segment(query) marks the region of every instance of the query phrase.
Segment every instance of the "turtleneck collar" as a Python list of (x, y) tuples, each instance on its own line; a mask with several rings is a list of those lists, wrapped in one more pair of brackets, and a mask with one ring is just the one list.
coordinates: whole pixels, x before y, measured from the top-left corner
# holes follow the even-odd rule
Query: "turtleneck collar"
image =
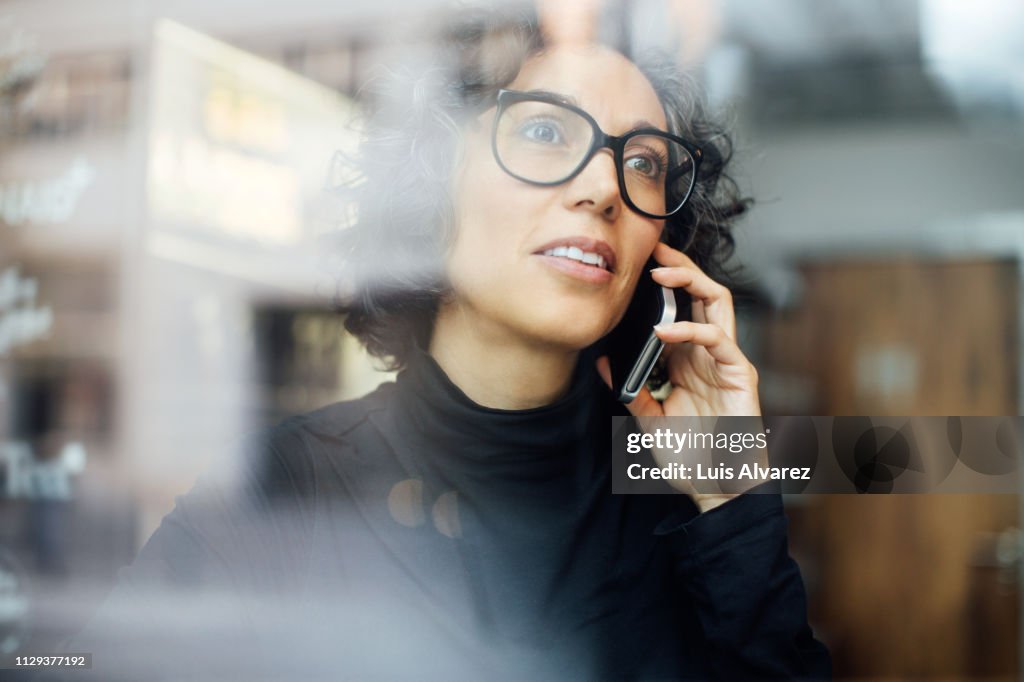
[(407, 367), (397, 377), (398, 407), (404, 424), (411, 428), (415, 435), (462, 457), (492, 459), (497, 458), (528, 459), (565, 451), (572, 443), (578, 443), (592, 426), (590, 422), (599, 403), (599, 392), (604, 388), (596, 374), (593, 352), (589, 348), (580, 353), (567, 393), (549, 405), (523, 410), (509, 410), (485, 407), (474, 402), (453, 382), (430, 354), (417, 345)]

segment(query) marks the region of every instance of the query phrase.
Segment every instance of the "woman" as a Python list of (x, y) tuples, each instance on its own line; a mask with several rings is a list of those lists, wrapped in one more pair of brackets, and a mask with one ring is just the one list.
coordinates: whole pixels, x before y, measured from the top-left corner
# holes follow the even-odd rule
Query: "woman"
[[(97, 621), (112, 626), (146, 588), (232, 586), (255, 625), (241, 640), (268, 637), (265, 665), (299, 660), (315, 672), (411, 677), (551, 679), (609, 677), (732, 679), (828, 677), (829, 655), (809, 630), (800, 573), (786, 552), (785, 519), (778, 494), (663, 496), (610, 494), (610, 416), (624, 412), (609, 392), (608, 358), (597, 357), (598, 342), (618, 323), (641, 276), (692, 295), (692, 320), (658, 329), (673, 390), (661, 403), (646, 388), (627, 408), (636, 415), (758, 415), (757, 373), (737, 345), (730, 291), (710, 277), (732, 246), (728, 220), (744, 206), (722, 177), (728, 150), (670, 68), (638, 66), (616, 51), (596, 45), (546, 46), (534, 23), (488, 18), (451, 32), (449, 60), (411, 88), (412, 104), (397, 114), (381, 105), (358, 157), (359, 220), (344, 233), (348, 273), (347, 326), (373, 353), (403, 371), (365, 398), (294, 418), (248, 443), (263, 465), (234, 498), (204, 482), (177, 505), (122, 577), (111, 603)], [(235, 629), (210, 636), (218, 644), (240, 642)], [(271, 609), (249, 597), (281, 596)], [(177, 667), (203, 656), (171, 657)], [(651, 255), (662, 267), (648, 273)]]

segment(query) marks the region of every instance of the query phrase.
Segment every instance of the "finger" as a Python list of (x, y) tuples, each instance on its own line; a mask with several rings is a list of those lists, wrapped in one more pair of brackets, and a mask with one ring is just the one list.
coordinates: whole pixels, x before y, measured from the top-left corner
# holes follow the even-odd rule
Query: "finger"
[(682, 321), (654, 327), (655, 332), (660, 339), (666, 343), (692, 342), (705, 348), (717, 362), (726, 365), (741, 366), (749, 362), (733, 339), (726, 334), (720, 327), (712, 324), (703, 324), (694, 322)]
[(700, 299), (693, 299), (691, 302), (690, 317), (691, 321), (702, 323), (708, 323), (708, 321), (704, 309), (704, 302)]
[[(626, 403), (627, 409), (635, 416), (662, 416), (664, 412), (660, 402), (655, 399), (648, 388), (644, 386), (633, 401)], [(597, 371), (607, 386), (612, 389), (612, 383), (609, 360), (607, 356), (601, 356), (596, 362)]]
[(724, 286), (715, 282), (698, 268), (684, 265), (656, 268), (651, 271), (651, 275), (657, 283), (670, 288), (683, 288), (694, 298), (691, 307), (693, 320), (717, 325), (727, 332), (730, 338), (735, 338), (735, 317), (731, 292)]
[(735, 340), (735, 316), (732, 295), (729, 289), (711, 278), (685, 254), (663, 243), (659, 243), (654, 252), (655, 260), (664, 267), (652, 269), (652, 276), (658, 283), (671, 288), (684, 288), (694, 298), (692, 316), (694, 321), (715, 324), (723, 328)]
[(683, 252), (668, 245), (663, 242), (659, 242), (656, 246), (653, 255), (655, 259), (660, 265), (671, 266), (687, 265), (697, 267), (695, 262)]

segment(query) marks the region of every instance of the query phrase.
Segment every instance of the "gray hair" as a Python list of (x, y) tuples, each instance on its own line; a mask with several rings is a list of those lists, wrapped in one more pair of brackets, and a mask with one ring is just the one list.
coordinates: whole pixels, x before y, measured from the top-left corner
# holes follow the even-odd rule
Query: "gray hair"
[[(450, 290), (444, 270), (444, 258), (455, 234), (455, 208), (450, 183), (460, 153), (463, 124), (492, 105), (497, 90), (514, 80), (526, 58), (544, 52), (545, 46), (535, 15), (522, 8), (465, 12), (442, 33), (439, 62), (422, 72), (388, 72), (373, 80), (362, 95), (373, 104), (358, 153), (344, 161), (351, 166), (350, 180), (334, 191), (359, 208), (353, 224), (338, 232), (345, 271), (337, 309), (346, 315), (345, 328), (364, 343), (369, 353), (381, 360), (388, 369), (404, 368), (416, 342), (426, 348), (438, 306)], [(749, 204), (724, 171), (733, 153), (729, 136), (709, 117), (697, 86), (664, 53), (650, 52), (634, 61), (655, 88), (664, 108), (670, 131), (701, 147), (704, 159), (691, 197), (681, 212), (666, 220), (662, 241), (689, 254), (710, 276), (726, 284), (732, 274), (724, 265), (735, 248), (730, 224)]]

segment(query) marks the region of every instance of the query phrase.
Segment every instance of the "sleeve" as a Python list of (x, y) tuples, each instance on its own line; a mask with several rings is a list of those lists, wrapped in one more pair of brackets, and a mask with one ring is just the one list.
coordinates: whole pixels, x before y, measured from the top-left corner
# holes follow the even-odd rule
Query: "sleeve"
[(675, 576), (696, 607), (696, 615), (710, 649), (710, 665), (722, 679), (831, 679), (831, 659), (825, 646), (815, 638), (807, 620), (807, 600), (799, 568), (788, 552), (787, 521), (776, 482), (767, 482), (703, 514), (674, 514), (658, 525), (655, 532), (670, 544)]
[(261, 620), (277, 601), (297, 595), (305, 569), (312, 523), (309, 497), (315, 487), (300, 437), (278, 432), (272, 438), (262, 433), (243, 439), (232, 456), (223, 461), (236, 467), (234, 476), (225, 476), (222, 465), (209, 470), (188, 493), (175, 498), (175, 507), (163, 520), (129, 565), (119, 570), (113, 590), (83, 630), (62, 643), (62, 650), (93, 653), (92, 679), (175, 679), (206, 674), (219, 668), (238, 674), (239, 657), (251, 650), (259, 636)]

